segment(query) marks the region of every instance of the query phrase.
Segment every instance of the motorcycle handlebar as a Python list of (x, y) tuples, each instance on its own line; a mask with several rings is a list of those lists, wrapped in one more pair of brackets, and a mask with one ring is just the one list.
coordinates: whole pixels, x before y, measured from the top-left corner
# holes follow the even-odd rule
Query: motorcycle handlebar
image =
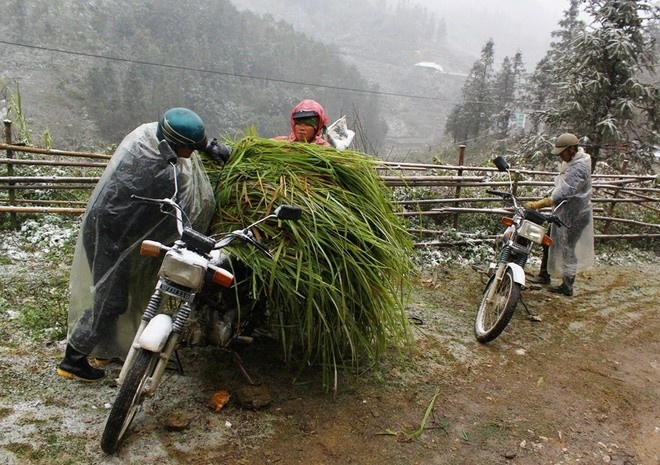
[(547, 214), (536, 210), (530, 209), (525, 209), (525, 217), (530, 220), (538, 224), (542, 224), (543, 222), (556, 225), (558, 227), (569, 227), (564, 223), (563, 223), (557, 215), (551, 214)]
[(510, 193), (496, 190), (488, 189), (485, 191), (490, 194), (499, 196), (505, 198), (509, 198), (514, 196)]
[(280, 206), (272, 213), (260, 219), (241, 230), (237, 230), (222, 237), (216, 244), (215, 249), (221, 249), (236, 239), (240, 239), (253, 245), (259, 249), (263, 253), (270, 258), (273, 258), (268, 247), (264, 244), (256, 240), (251, 231), (254, 227), (265, 221), (275, 218), (285, 221), (296, 221), (302, 217), (302, 209), (298, 207), (284, 204)]
[[(231, 243), (234, 239), (240, 239), (253, 245), (272, 260), (273, 257), (268, 247), (264, 244), (256, 240), (252, 234), (251, 229), (263, 222), (275, 217), (280, 220), (299, 220), (302, 214), (302, 209), (291, 205), (281, 205), (272, 213), (253, 223), (244, 229), (235, 231), (226, 235), (215, 243), (214, 250), (222, 249)], [(177, 197), (159, 199), (139, 196), (133, 194), (130, 198), (148, 202), (159, 204), (162, 212), (169, 215), (175, 216), (177, 220), (177, 228), (182, 236), (184, 233), (185, 225), (190, 223), (184, 211), (177, 203), (175, 199)], [(165, 205), (171, 207), (174, 212), (164, 210)]]
[(554, 215), (548, 215), (546, 221), (555, 225), (559, 227), (565, 227), (569, 228), (569, 226), (564, 223), (560, 220), (558, 216)]
[[(136, 199), (141, 201), (159, 204), (162, 213), (176, 217), (177, 227), (179, 234), (183, 233), (184, 228), (190, 224), (187, 216), (181, 207), (176, 202), (173, 198), (165, 198), (159, 199), (139, 196), (133, 194), (130, 199)], [(164, 207), (167, 206), (171, 207), (173, 211), (167, 211)]]
[[(551, 223), (559, 227), (564, 227), (571, 228), (561, 221), (557, 215), (551, 214), (546, 214), (533, 210), (526, 209), (518, 204), (517, 198), (511, 193), (491, 189), (487, 189), (486, 192), (490, 194), (502, 197), (504, 199), (511, 199), (515, 209), (521, 212), (533, 212), (537, 217), (538, 222), (544, 221), (548, 223)], [(510, 183), (511, 182), (511, 178), (508, 164), (503, 157), (498, 157), (493, 161), (500, 171), (505, 171), (509, 172)], [(563, 205), (567, 200), (563, 200), (554, 208), (553, 213)]]
[[(567, 225), (560, 220), (558, 216), (545, 214), (544, 213), (533, 210), (535, 214), (542, 216), (546, 222), (554, 224), (559, 227), (567, 227)], [(487, 189), (486, 192), (490, 194), (499, 196), (505, 199), (514, 199), (514, 205), (516, 205), (515, 201), (515, 197), (512, 193), (495, 190)]]
[(249, 229), (235, 231), (226, 235), (216, 242), (214, 249), (215, 250), (221, 249), (227, 246), (235, 240), (238, 239), (251, 244), (255, 246), (259, 250), (263, 253), (270, 258), (273, 258), (268, 247), (264, 244), (256, 240), (252, 234), (250, 233)]

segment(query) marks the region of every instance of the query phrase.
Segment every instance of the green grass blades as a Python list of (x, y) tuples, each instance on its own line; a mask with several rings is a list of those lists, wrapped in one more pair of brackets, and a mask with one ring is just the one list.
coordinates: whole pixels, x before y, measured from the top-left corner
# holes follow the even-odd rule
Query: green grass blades
[(413, 270), (412, 258), (412, 242), (400, 219), (394, 213), (389, 191), (373, 168), (377, 160), (357, 152), (337, 150), (310, 144), (294, 144), (247, 136), (236, 144), (231, 159), (225, 167), (210, 174), (216, 186), (217, 214), (212, 223), (211, 232), (218, 234), (242, 227), (262, 217), (282, 204), (297, 205), (305, 211), (298, 222), (270, 222), (259, 226), (259, 232), (275, 256), (275, 262), (248, 247), (232, 246), (231, 251), (253, 268), (252, 287), (254, 294), (268, 296), (269, 320), (278, 333), (286, 360), (301, 369), (312, 364), (322, 367), (324, 388), (336, 388), (339, 368), (355, 368), (376, 363), (388, 349), (405, 349), (411, 340), (411, 331), (404, 309)]

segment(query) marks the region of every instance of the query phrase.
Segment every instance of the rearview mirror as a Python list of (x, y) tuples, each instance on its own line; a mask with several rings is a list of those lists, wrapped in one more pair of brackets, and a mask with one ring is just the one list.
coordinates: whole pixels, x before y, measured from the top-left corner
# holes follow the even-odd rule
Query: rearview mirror
[(497, 156), (493, 161), (493, 162), (500, 172), (505, 172), (509, 170), (509, 166), (506, 160), (501, 156)]

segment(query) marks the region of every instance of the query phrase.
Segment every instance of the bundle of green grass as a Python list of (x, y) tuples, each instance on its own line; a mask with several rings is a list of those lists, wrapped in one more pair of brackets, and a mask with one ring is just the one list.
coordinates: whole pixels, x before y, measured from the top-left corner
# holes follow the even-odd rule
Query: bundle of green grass
[(266, 296), (268, 303), (268, 322), (277, 333), (286, 361), (300, 368), (318, 364), (322, 369), (324, 386), (336, 388), (338, 368), (359, 368), (376, 363), (386, 351), (402, 352), (411, 340), (411, 332), (404, 308), (412, 272), (412, 242), (399, 217), (395, 215), (388, 191), (374, 168), (377, 160), (358, 152), (337, 150), (312, 144), (295, 144), (248, 136), (235, 144), (230, 160), (222, 169), (205, 166), (215, 188), (217, 212), (211, 226), (211, 233), (217, 234), (241, 228), (259, 219), (284, 203), (303, 208), (301, 220), (293, 222), (268, 221), (258, 227), (259, 238), (268, 245), (276, 260), (271, 260), (252, 247), (231, 246), (228, 250), (252, 269), (251, 288), (254, 296)]

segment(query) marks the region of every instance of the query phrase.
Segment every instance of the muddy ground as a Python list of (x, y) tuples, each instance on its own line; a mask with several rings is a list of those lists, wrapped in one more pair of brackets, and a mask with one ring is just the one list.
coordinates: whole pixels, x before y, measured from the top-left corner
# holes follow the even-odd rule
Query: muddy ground
[[(454, 268), (440, 271), (420, 282), (408, 310), (415, 325), (415, 349), (405, 362), (390, 360), (378, 369), (367, 370), (358, 377), (341, 377), (337, 393), (325, 393), (313, 372), (297, 379), (281, 365), (274, 346), (265, 339), (241, 350), (246, 369), (272, 393), (272, 403), (259, 411), (242, 408), (233, 395), (246, 384), (225, 356), (210, 348), (181, 351), (186, 376), (170, 373), (155, 398), (146, 401), (120, 451), (114, 456), (103, 455), (98, 442), (115, 389), (110, 383), (92, 384), (65, 380), (55, 375), (55, 365), (63, 351), (63, 341), (41, 346), (31, 342), (10, 312), (0, 312), (0, 464), (347, 464), (633, 464), (656, 465), (660, 462), (660, 336), (660, 287), (658, 283), (660, 264), (646, 264), (625, 266), (601, 264), (578, 277), (574, 298), (552, 295), (540, 288), (524, 291), (527, 306), (542, 321), (530, 321), (521, 305), (506, 331), (488, 346), (477, 343), (472, 334), (473, 317), (481, 289), (481, 275), (470, 268)], [(219, 414), (207, 407), (213, 392), (226, 388), (234, 397)], [(191, 419), (190, 425), (182, 431), (169, 431), (166, 424), (173, 415)], [(110, 365), (111, 374), (116, 374), (120, 366)]]

